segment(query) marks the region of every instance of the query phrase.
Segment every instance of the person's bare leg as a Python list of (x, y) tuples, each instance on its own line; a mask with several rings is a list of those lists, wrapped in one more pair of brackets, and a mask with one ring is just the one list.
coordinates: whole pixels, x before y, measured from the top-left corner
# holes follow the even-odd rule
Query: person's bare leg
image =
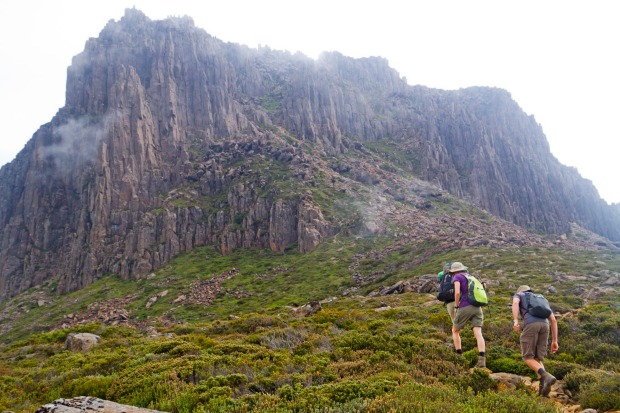
[(452, 336), (454, 344), (454, 347), (456, 351), (461, 350), (461, 343), (460, 330), (454, 326), (452, 328)]
[(473, 332), (477, 343), (477, 347), (479, 352), (485, 352), (485, 341), (482, 335), (482, 328), (480, 327), (473, 327)]
[(544, 365), (539, 361), (536, 359), (526, 359), (528, 360), (524, 360), (524, 361), (529, 368), (536, 372), (537, 376), (540, 377), (540, 375), (538, 372), (540, 368), (544, 369)]
[(472, 328), (476, 341), (479, 354), (478, 361), (475, 367), (480, 368), (486, 368), (485, 344), (485, 341), (482, 335), (482, 327), (474, 327)]

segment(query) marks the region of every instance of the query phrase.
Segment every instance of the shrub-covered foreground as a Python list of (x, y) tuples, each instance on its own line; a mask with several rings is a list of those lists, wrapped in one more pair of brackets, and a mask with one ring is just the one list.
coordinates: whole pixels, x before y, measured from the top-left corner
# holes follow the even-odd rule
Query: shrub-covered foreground
[[(0, 411), (29, 412), (60, 397), (93, 396), (125, 404), (173, 412), (551, 412), (558, 408), (552, 401), (539, 398), (524, 386), (511, 391), (499, 389), (484, 371), (470, 369), (477, 359), (472, 331), (462, 332), (464, 354), (460, 359), (452, 352), (449, 316), (432, 294), (409, 293), (385, 296), (371, 294), (397, 282), (435, 273), (444, 261), (463, 260), (489, 287), (491, 306), (485, 310), (484, 336), (487, 344), (487, 365), (492, 371), (534, 376), (521, 360), (517, 335), (513, 333), (509, 303), (518, 284), (527, 284), (548, 296), (559, 319), (560, 351), (544, 363), (583, 406), (601, 410), (620, 410), (620, 299), (618, 289), (619, 254), (615, 252), (528, 248), (476, 249), (427, 254), (423, 248), (383, 246), (375, 241), (333, 239), (312, 253), (253, 251), (236, 251), (227, 256), (217, 255), (212, 248), (201, 248), (181, 255), (150, 279), (128, 282), (116, 277), (105, 277), (84, 289), (61, 297), (41, 287), (0, 306)], [(127, 311), (127, 327), (80, 322), (59, 330), (68, 314), (90, 314), (98, 303), (112, 303)], [(71, 332), (90, 332), (102, 336), (100, 345), (85, 353), (63, 350), (65, 340)], [(236, 276), (224, 279), (210, 300), (178, 301), (204, 287), (221, 274), (230, 274), (234, 267)], [(299, 317), (289, 305), (306, 303), (312, 300), (323, 300), (322, 309), (310, 317)], [(365, 284), (353, 285), (350, 268), (353, 262)], [(42, 307), (36, 303), (40, 293), (48, 302)], [(145, 305), (151, 297), (160, 297), (152, 306)]]
[[(520, 388), (513, 391), (497, 391), (495, 383), (482, 370), (469, 370), (477, 358), (473, 349), (459, 359), (450, 348), (449, 322), (444, 308), (438, 305), (429, 306), (432, 295), (408, 293), (397, 296), (342, 299), (323, 305), (323, 309), (310, 317), (300, 318), (285, 309), (196, 324), (180, 323), (171, 327), (160, 327), (157, 336), (147, 336), (146, 330), (130, 327), (108, 327), (92, 324), (73, 329), (34, 335), (25, 340), (6, 346), (0, 359), (0, 410), (31, 411), (52, 400), (85, 395), (99, 397), (120, 403), (173, 412), (435, 412), (447, 411), (478, 412), (556, 412), (557, 406), (551, 401), (539, 398), (530, 389)], [(582, 317), (563, 318), (560, 322), (563, 351), (548, 362), (548, 366), (586, 406), (603, 409), (620, 409), (620, 376), (617, 367), (620, 355), (611, 335), (618, 333), (618, 317), (607, 307), (582, 309)], [(486, 330), (489, 364), (492, 370), (531, 375), (520, 360), (517, 336), (509, 333), (502, 315), (489, 320)], [(70, 352), (63, 349), (64, 340), (72, 331), (89, 331), (103, 336), (100, 345), (87, 352)], [(593, 316), (604, 316), (609, 327), (595, 336), (588, 334)], [(471, 332), (464, 332), (464, 349), (473, 347)], [(595, 341), (579, 343), (580, 337), (589, 337)]]

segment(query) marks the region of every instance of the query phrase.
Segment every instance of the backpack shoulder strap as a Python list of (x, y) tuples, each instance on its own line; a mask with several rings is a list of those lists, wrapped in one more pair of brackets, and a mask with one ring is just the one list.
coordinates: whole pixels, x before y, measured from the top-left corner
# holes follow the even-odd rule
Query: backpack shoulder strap
[(530, 296), (529, 298), (528, 292), (525, 292), (521, 293), (520, 307), (527, 312), (528, 304), (529, 306), (529, 302)]

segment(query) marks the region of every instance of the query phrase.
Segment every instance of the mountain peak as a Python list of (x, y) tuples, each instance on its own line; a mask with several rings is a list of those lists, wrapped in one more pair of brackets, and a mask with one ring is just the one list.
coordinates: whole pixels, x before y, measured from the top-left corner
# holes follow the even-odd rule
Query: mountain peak
[[(397, 212), (430, 224), (425, 234), (463, 229), (458, 216), (448, 216), (444, 225), (433, 214), (463, 214), (473, 231), (488, 231), (482, 222), (494, 216), (493, 226), (511, 225), (501, 238), (527, 230), (550, 235), (570, 234), (572, 222), (617, 242), (620, 238), (620, 213), (601, 200), (592, 184), (553, 158), (540, 126), (520, 109), (506, 91), (479, 87), (449, 91), (410, 86), (380, 57), (354, 59), (335, 52), (325, 54), (317, 61), (263, 49), (258, 50), (222, 42), (197, 29), (189, 16), (153, 22), (137, 9), (127, 9), (121, 21), (108, 23), (98, 38), (90, 40), (68, 70), (66, 104), (50, 122), (37, 131), (17, 162), (0, 169), (0, 192), (8, 195), (0, 200), (0, 290), (3, 298), (55, 277), (59, 293), (81, 288), (112, 272), (126, 279), (137, 279), (165, 264), (180, 253), (204, 245), (214, 245), (225, 255), (237, 248), (266, 248), (281, 252), (293, 247), (308, 253), (336, 234), (386, 235), (405, 230), (418, 240), (414, 225), (390, 222)], [(509, 242), (517, 244), (536, 238), (524, 235)]]

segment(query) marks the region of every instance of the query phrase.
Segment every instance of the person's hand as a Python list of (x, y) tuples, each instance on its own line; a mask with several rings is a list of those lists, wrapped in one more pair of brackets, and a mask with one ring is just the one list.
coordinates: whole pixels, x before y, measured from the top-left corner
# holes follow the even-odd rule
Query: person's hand
[(520, 333), (520, 327), (518, 323), (514, 323), (513, 325), (513, 329), (516, 333)]
[(559, 345), (557, 341), (553, 341), (551, 345), (551, 349), (552, 353), (556, 353), (559, 348)]

